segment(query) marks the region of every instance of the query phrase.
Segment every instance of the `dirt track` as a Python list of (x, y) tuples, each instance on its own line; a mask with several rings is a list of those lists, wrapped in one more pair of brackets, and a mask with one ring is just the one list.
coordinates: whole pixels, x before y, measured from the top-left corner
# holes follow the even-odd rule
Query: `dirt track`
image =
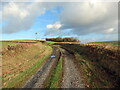
[[(76, 66), (74, 62), (73, 63), (74, 58), (73, 55), (68, 52), (64, 49), (60, 49), (62, 50), (63, 62), (64, 60), (63, 66), (64, 64), (63, 69), (63, 76), (61, 82), (62, 80), (61, 84), (61, 88), (85, 88), (85, 87), (82, 82), (81, 79), (79, 71), (78, 71)], [(24, 84), (23, 88), (44, 88), (44, 84), (46, 81), (46, 80), (49, 76), (51, 72), (56, 65), (57, 60), (56, 57), (59, 57), (57, 56), (56, 55), (56, 48), (53, 48), (53, 54), (51, 54), (56, 56), (55, 58), (51, 58), (50, 58), (35, 75), (31, 77), (31, 79), (27, 81), (25, 85)]]
[[(25, 85), (24, 84), (23, 88), (44, 88), (44, 84), (47, 78), (48, 76), (49, 78), (49, 74), (50, 74), (52, 70), (54, 65), (55, 65), (56, 61), (56, 59), (55, 58), (51, 58), (42, 66), (43, 67), (39, 69), (41, 70), (37, 70), (39, 71), (34, 75), (31, 77), (31, 79), (27, 81)], [(56, 53), (56, 48), (53, 48), (53, 54), (51, 55), (55, 55), (57, 58)]]
[(61, 88), (85, 88), (84, 84), (82, 83), (79, 71), (78, 71), (76, 66), (74, 62), (73, 61), (74, 59), (73, 55), (66, 51), (67, 50), (62, 49), (63, 56), (64, 62), (63, 66), (64, 64), (63, 69), (63, 75), (62, 84)]

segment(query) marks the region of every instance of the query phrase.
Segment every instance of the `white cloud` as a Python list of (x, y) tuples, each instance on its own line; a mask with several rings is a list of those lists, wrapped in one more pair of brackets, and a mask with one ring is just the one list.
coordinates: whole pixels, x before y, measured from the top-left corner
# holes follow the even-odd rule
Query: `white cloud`
[(51, 35), (53, 35), (57, 34), (59, 34), (57, 33), (61, 31), (59, 30), (62, 25), (62, 24), (59, 23), (61, 22), (55, 22), (54, 24), (50, 24), (46, 25), (47, 30), (46, 31), (45, 35), (53, 34)]
[(114, 31), (114, 28), (110, 28), (106, 30), (106, 33), (110, 33)]
[(50, 24), (46, 26), (48, 29), (52, 28), (54, 26)]
[[(106, 34), (117, 33), (118, 31), (118, 3), (116, 2), (94, 2), (94, 0), (93, 1), (76, 3), (60, 3), (59, 6), (63, 7), (63, 9), (59, 16), (60, 18), (60, 22), (62, 26), (59, 29), (64, 31), (70, 29), (71, 29), (71, 34), (82, 35), (93, 33), (102, 34)], [(58, 28), (57, 30), (54, 29), (56, 29), (53, 24), (48, 24), (50, 25), (47, 25), (47, 34), (49, 34), (48, 32), (51, 32), (50, 35), (52, 32), (52, 30), (55, 34), (55, 31), (58, 32)]]
[(53, 23), (55, 24), (48, 24), (46, 27), (49, 29), (59, 29), (62, 25), (58, 22)]

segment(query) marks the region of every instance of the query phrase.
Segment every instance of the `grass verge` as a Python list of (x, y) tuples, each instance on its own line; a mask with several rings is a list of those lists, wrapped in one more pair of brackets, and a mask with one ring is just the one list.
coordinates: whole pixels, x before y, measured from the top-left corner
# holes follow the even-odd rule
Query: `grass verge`
[(48, 84), (49, 84), (47, 88), (59, 88), (61, 86), (59, 84), (61, 80), (62, 76), (62, 60), (63, 60), (61, 56), (60, 59), (58, 62), (56, 67), (52, 73), (52, 74), (48, 82)]
[(49, 41), (45, 41), (48, 43), (55, 43), (57, 42)]

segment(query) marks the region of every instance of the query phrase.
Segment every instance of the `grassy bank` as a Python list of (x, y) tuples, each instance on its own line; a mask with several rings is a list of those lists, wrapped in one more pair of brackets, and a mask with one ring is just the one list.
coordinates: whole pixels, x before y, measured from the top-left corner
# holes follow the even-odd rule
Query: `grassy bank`
[(80, 70), (83, 81), (86, 85), (88, 88), (107, 88), (114, 87), (109, 79), (109, 75), (107, 75), (104, 71), (106, 70), (102, 69), (102, 68), (99, 63), (94, 62), (94, 63), (89, 60), (84, 56), (79, 55), (81, 54), (75, 53), (75, 56), (78, 63), (79, 61), (78, 66), (79, 64), (79, 70)]
[(3, 73), (2, 77), (3, 81), (3, 88), (20, 88), (26, 81), (27, 80), (39, 69), (42, 64), (44, 64), (47, 59), (51, 54), (52, 52), (52, 48), (48, 46), (44, 45), (40, 43), (36, 44), (24, 44), (24, 46), (21, 46), (20, 52), (19, 49), (15, 51), (16, 50), (9, 50), (4, 53), (3, 52), (3, 57), (2, 59), (3, 65), (2, 69)]
[(120, 45), (120, 41), (104, 41), (102, 42), (90, 42), (92, 43), (105, 44), (116, 45)]
[(48, 82), (48, 84), (47, 88), (60, 88), (60, 83), (62, 76), (62, 60), (63, 60), (61, 56), (60, 59), (57, 64), (57, 65), (52, 73), (52, 74)]

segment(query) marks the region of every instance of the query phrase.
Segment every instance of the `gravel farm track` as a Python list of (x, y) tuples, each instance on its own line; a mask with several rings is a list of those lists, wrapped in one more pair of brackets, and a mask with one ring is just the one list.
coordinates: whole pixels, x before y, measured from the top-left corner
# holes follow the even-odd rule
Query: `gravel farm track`
[(81, 80), (80, 73), (77, 69), (78, 69), (74, 62), (74, 56), (64, 49), (62, 49), (63, 57), (64, 59), (63, 66), (64, 64), (63, 69), (63, 77), (62, 84), (61, 88), (85, 88), (85, 87)]
[(41, 68), (27, 81), (23, 87), (24, 88), (45, 88), (45, 82), (47, 82), (48, 78), (51, 74), (53, 70), (56, 66), (57, 63), (61, 56), (63, 57), (63, 66), (61, 85), (60, 83), (62, 89), (63, 88), (85, 88), (84, 84), (83, 84), (80, 76), (80, 72), (79, 72), (77, 67), (74, 62), (74, 56), (70, 53), (64, 49), (60, 48), (61, 50), (60, 49), (61, 53), (59, 54), (58, 55), (56, 50), (58, 49), (57, 47), (53, 47), (53, 51), (52, 56), (54, 55), (56, 57), (50, 57), (46, 62), (43, 66), (42, 64), (42, 68)]

